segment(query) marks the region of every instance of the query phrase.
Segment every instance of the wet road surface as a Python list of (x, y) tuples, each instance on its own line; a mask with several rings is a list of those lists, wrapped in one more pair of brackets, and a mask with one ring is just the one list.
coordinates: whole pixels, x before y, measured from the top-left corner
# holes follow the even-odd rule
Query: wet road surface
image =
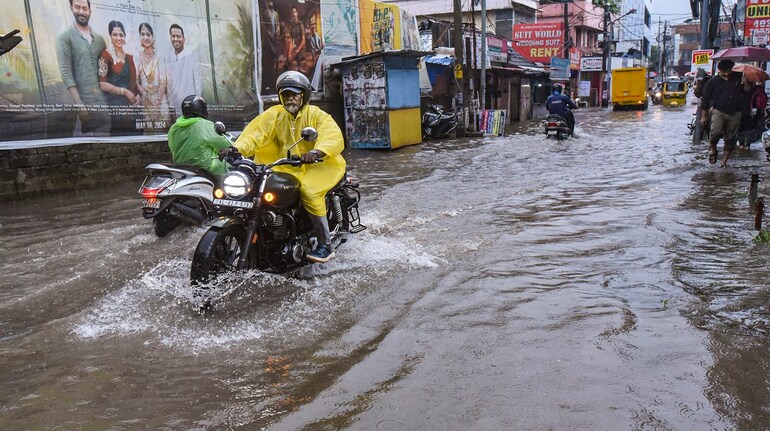
[[(508, 137), (431, 142), (390, 152), (346, 150), (349, 166), (362, 185), (362, 220), (370, 228), (341, 246), (334, 261), (285, 275), (246, 273), (233, 282), (239, 287), (209, 314), (199, 315), (192, 304), (188, 278), (191, 254), (204, 228), (180, 230), (163, 239), (154, 238), (150, 223), (140, 218), (138, 184), (15, 203), (0, 208), (0, 388), (0, 430), (266, 429), (449, 430), (637, 429), (646, 430), (764, 429), (770, 427), (770, 317), (768, 313), (770, 245), (753, 241), (754, 211), (747, 198), (750, 174), (768, 175), (761, 144), (736, 153), (728, 169), (707, 164), (706, 144), (694, 145), (686, 132), (692, 109), (672, 110), (655, 106), (645, 113), (585, 109), (577, 112), (579, 138), (561, 142), (544, 140), (537, 122)], [(769, 194), (763, 181), (758, 194)]]

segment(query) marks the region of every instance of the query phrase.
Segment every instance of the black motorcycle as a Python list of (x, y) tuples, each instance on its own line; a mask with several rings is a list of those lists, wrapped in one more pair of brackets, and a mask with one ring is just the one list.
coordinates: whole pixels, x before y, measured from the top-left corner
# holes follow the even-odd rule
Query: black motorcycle
[(436, 104), (429, 104), (425, 109), (422, 118), (423, 140), (445, 138), (456, 129), (458, 123), (454, 112), (445, 112), (443, 106)]
[(570, 129), (565, 118), (556, 114), (549, 114), (544, 124), (545, 128), (546, 139), (547, 139), (553, 136), (558, 140), (562, 140), (567, 139), (570, 135)]
[[(302, 130), (300, 139), (288, 149), (286, 157), (267, 165), (258, 164), (234, 151), (226, 157), (232, 168), (222, 180), (222, 189), (215, 190), (214, 206), (219, 217), (208, 223), (209, 228), (199, 242), (193, 255), (190, 275), (194, 295), (203, 307), (208, 307), (216, 299), (209, 296), (210, 285), (218, 276), (231, 271), (254, 269), (267, 272), (284, 273), (310, 263), (304, 258), (317, 242), (312, 224), (300, 200), (300, 183), (296, 177), (288, 173), (272, 171), (272, 167), (284, 165), (300, 167), (303, 163), (298, 156), (291, 156), (291, 149), (303, 140), (314, 141), (317, 137), (317, 132), (312, 126)], [(345, 234), (362, 232), (366, 227), (360, 223), (358, 206), (360, 199), (359, 184), (350, 178), (346, 173), (337, 185), (326, 194), (327, 214), (334, 249), (345, 241)], [(217, 132), (225, 134), (224, 124), (217, 122)]]

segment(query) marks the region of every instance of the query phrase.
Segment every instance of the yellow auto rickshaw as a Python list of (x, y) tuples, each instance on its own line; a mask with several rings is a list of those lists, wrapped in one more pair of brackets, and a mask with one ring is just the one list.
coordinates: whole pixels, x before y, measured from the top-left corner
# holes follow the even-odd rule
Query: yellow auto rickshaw
[(669, 77), (663, 82), (662, 93), (662, 105), (670, 107), (681, 107), (686, 105), (686, 97), (688, 90), (688, 82), (678, 77)]

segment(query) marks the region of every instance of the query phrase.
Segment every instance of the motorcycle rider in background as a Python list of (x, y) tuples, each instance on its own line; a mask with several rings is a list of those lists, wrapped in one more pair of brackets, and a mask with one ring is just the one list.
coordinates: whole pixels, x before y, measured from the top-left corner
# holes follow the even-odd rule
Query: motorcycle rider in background
[(173, 161), (177, 163), (193, 165), (203, 169), (216, 176), (224, 175), (227, 171), (227, 163), (218, 158), (218, 154), (222, 149), (230, 147), (230, 142), (224, 137), (216, 133), (214, 123), (207, 119), (207, 104), (201, 96), (191, 95), (184, 98), (181, 106), (182, 114), (170, 128), (168, 134), (168, 143), (172, 156)]
[[(286, 71), (279, 76), (276, 83), (280, 104), (266, 110), (249, 123), (235, 143), (235, 147), (243, 156), (253, 158), (258, 164), (269, 164), (285, 156), (289, 147), (301, 139), (301, 131), (306, 127), (314, 127), (318, 132), (318, 140), (311, 142), (302, 140), (292, 151), (305, 163), (299, 167), (279, 166), (272, 169), (294, 175), (301, 183), (300, 198), (309, 215), (318, 240), (318, 247), (305, 257), (312, 262), (326, 262), (335, 257), (327, 217), (327, 209), (325, 199), (326, 193), (341, 181), (346, 169), (346, 162), (340, 153), (344, 150), (344, 140), (341, 130), (331, 116), (316, 106), (309, 105), (311, 86), (309, 81), (302, 73), (295, 71)], [(323, 163), (314, 163), (322, 158)]]
[(563, 89), (562, 85), (557, 83), (553, 85), (553, 94), (546, 99), (546, 107), (549, 113), (558, 115), (565, 119), (570, 130), (570, 136), (574, 135), (575, 119), (571, 109), (577, 109), (577, 105), (567, 96), (562, 93)]

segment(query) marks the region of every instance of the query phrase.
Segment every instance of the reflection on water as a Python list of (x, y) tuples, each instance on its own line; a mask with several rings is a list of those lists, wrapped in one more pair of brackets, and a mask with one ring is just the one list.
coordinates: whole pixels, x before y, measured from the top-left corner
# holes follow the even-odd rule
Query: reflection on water
[[(766, 406), (768, 361), (768, 244), (753, 242), (753, 212), (746, 195), (750, 174), (767, 172), (761, 147), (737, 152), (729, 169), (707, 165), (705, 145), (692, 145), (686, 133), (692, 110), (655, 107), (646, 112), (577, 111), (577, 140), (545, 141), (540, 123), (529, 123), (507, 137), (426, 143), (394, 151), (346, 150), (351, 173), (362, 183), (362, 219), (370, 228), (341, 246), (334, 261), (281, 275), (252, 272), (237, 275), (221, 289), (231, 291), (211, 314), (198, 315), (187, 283), (191, 253), (205, 229), (189, 227), (158, 240), (140, 213), (135, 184), (58, 199), (25, 202), (0, 209), (0, 288), (6, 299), (0, 306), (0, 385), (11, 389), (0, 396), (0, 428), (191, 429), (758, 429), (770, 427)], [(768, 194), (766, 183), (760, 183), (759, 195)]]

